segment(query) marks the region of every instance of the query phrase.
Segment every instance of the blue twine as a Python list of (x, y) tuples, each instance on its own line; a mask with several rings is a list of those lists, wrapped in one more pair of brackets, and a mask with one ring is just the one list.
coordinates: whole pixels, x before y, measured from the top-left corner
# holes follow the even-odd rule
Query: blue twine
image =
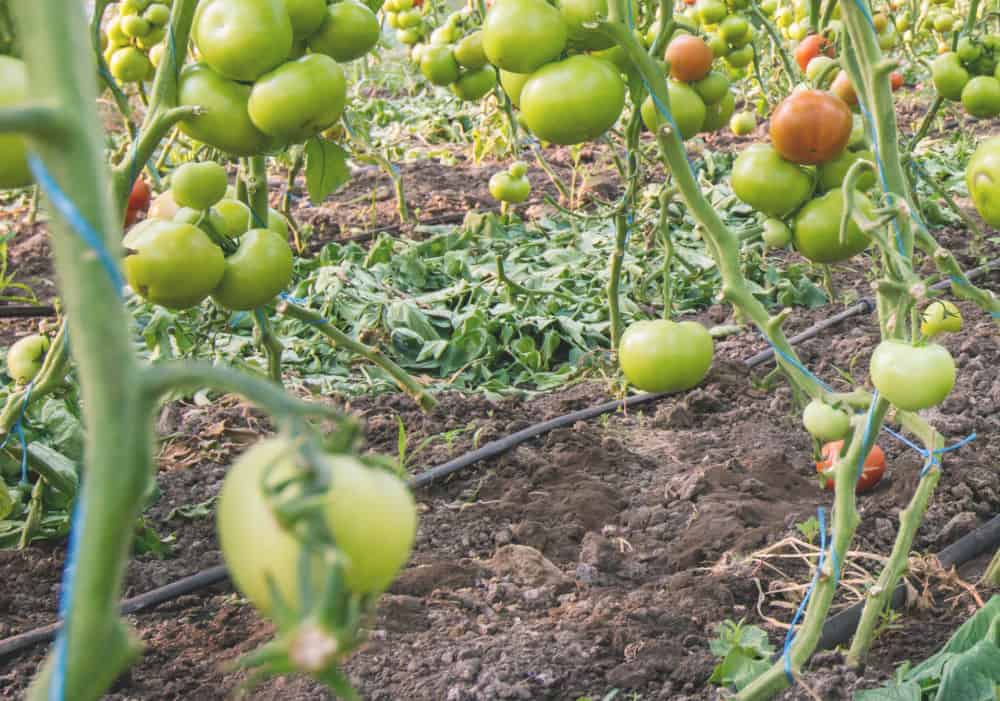
[(67, 558), (64, 566), (59, 605), (59, 618), (62, 623), (55, 644), (55, 665), (49, 688), (49, 701), (64, 701), (67, 659), (66, 644), (69, 622), (68, 618), (72, 603), (72, 591), (80, 540), (79, 536), (80, 526), (84, 520), (84, 503), (81, 497), (83, 486), (81, 482), (72, 515)]
[(941, 466), (940, 455), (956, 450), (974, 441), (978, 437), (975, 431), (952, 445), (930, 451), (923, 447), (915, 443), (903, 435), (884, 425), (883, 429), (893, 437), (915, 451), (924, 458), (925, 462), (920, 474), (921, 478), (931, 469), (935, 466)]
[(832, 392), (833, 388), (815, 375), (799, 362), (776, 345), (762, 331), (762, 334), (773, 350), (783, 360), (801, 373), (821, 386), (826, 392)]
[(870, 26), (874, 29), (874, 23), (873, 18), (866, 4), (861, 0), (855, 0), (855, 3), (864, 15)]
[(230, 328), (235, 329), (239, 326), (244, 319), (248, 317), (248, 313), (244, 311), (240, 311), (232, 315), (229, 324)]
[(29, 167), (38, 184), (45, 193), (52, 205), (60, 215), (67, 220), (74, 232), (94, 251), (120, 296), (126, 284), (114, 258), (105, 246), (101, 236), (86, 220), (75, 205), (60, 188), (40, 159), (32, 153), (28, 158)]
[(0, 445), (0, 450), (6, 447), (12, 434), (17, 434), (22, 452), (21, 459), (20, 485), (24, 485), (28, 484), (28, 459), (27, 442), (23, 426), (26, 413), (30, 400), (31, 393), (33, 388), (33, 381), (27, 385), (21, 408), (18, 417), (10, 431), (8, 431)]
[[(790, 654), (790, 650), (795, 638), (795, 628), (804, 613), (813, 592), (818, 582), (825, 562), (827, 543), (825, 513), (823, 507), (818, 507), (820, 550), (814, 575), (804, 597), (794, 615), (785, 637), (782, 655), (784, 662), (784, 671), (790, 685), (794, 683), (794, 679)], [(836, 582), (837, 576), (836, 571), (834, 577)]]

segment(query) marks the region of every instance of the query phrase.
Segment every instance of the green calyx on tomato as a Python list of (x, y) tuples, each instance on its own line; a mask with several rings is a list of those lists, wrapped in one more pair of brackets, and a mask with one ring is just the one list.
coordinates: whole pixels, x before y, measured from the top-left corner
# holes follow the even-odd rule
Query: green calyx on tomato
[[(861, 230), (852, 217), (848, 223), (845, 240), (841, 243), (840, 234), (841, 218), (844, 206), (843, 193), (842, 188), (834, 188), (825, 194), (810, 201), (800, 209), (794, 221), (793, 232), (795, 247), (802, 256), (813, 262), (822, 263), (833, 263), (845, 260), (865, 250), (870, 245), (870, 240)], [(855, 196), (855, 206), (865, 217), (874, 218), (874, 206), (865, 195), (858, 192)]]
[(263, 133), (285, 143), (300, 143), (318, 134), (336, 122), (342, 116), (346, 103), (346, 80), (343, 70), (336, 61), (324, 54), (309, 54), (297, 60), (287, 62), (259, 78), (252, 88), (247, 105), (249, 116), (254, 125)]
[(483, 25), (483, 49), (490, 62), (502, 70), (518, 73), (531, 73), (559, 57), (566, 45), (568, 36), (566, 26), (559, 11), (542, 0), (496, 0), (488, 12)]
[(18, 384), (26, 384), (32, 381), (41, 369), (46, 355), (50, 346), (50, 341), (46, 336), (38, 334), (21, 337), (7, 350), (6, 361), (8, 375)]
[(889, 401), (898, 408), (908, 411), (917, 411), (938, 405), (945, 399), (953, 387), (956, 379), (956, 369), (954, 360), (948, 350), (943, 346), (931, 343), (919, 347), (897, 340), (887, 340), (880, 343), (873, 353), (870, 364), (870, 377), (875, 388)]
[(848, 414), (818, 399), (813, 399), (804, 409), (802, 417), (803, 424), (812, 437), (822, 441), (830, 441), (844, 438), (850, 430), (850, 418)]
[(772, 146), (764, 144), (754, 144), (743, 151), (734, 162), (732, 174), (733, 191), (739, 199), (753, 208), (771, 217), (783, 218), (799, 208), (811, 194), (813, 187), (812, 179), (806, 171), (797, 165), (783, 159)]
[(200, 229), (190, 224), (171, 220), (146, 219), (131, 229), (122, 242), (127, 251), (123, 264), (125, 276), (131, 288), (148, 301), (172, 309), (184, 309), (197, 305), (209, 295), (221, 281), (225, 266), (225, 260), (221, 249)]
[(618, 351), (620, 365), (627, 381), (641, 390), (649, 392), (659, 392), (687, 390), (699, 384), (707, 374), (711, 366), (714, 352), (714, 343), (708, 331), (699, 323), (692, 321), (677, 322), (661, 320), (635, 322), (626, 329), (622, 336)]
[(986, 223), (993, 227), (1000, 228), (1000, 136), (994, 136), (981, 142), (970, 159), (966, 169), (966, 183), (975, 208)]
[(240, 237), (237, 250), (226, 258), (223, 277), (211, 294), (213, 300), (225, 309), (241, 311), (252, 310), (273, 300), (290, 282), (293, 269), (293, 256), (286, 239), (271, 229), (250, 229)]
[(192, 37), (202, 60), (224, 77), (232, 80), (250, 82), (283, 63), (290, 54), (293, 42), (292, 22), (282, 0), (201, 0), (196, 12), (192, 29)]
[(959, 309), (955, 304), (947, 300), (939, 300), (933, 302), (923, 311), (920, 329), (924, 336), (930, 338), (943, 333), (953, 333), (961, 331), (963, 324), (963, 318)]
[[(705, 104), (694, 89), (686, 83), (675, 80), (668, 81), (669, 106), (670, 112), (682, 139), (686, 140), (692, 137), (702, 130), (705, 122), (707, 110)], [(641, 114), (644, 124), (649, 130), (654, 132), (665, 124), (666, 120), (650, 94), (641, 106)]]
[[(562, 145), (572, 145), (596, 138), (614, 125), (623, 110), (625, 101), (625, 86), (618, 71), (606, 61), (585, 55), (574, 55), (564, 60), (546, 65), (531, 75), (520, 93), (520, 108), (531, 131), (540, 139)], [(499, 4), (513, 0), (497, 0)]]
[[(27, 153), (26, 144), (22, 135), (9, 134), (0, 134), (0, 190), (24, 187), (31, 184), (33, 180), (27, 162)], [(0, 56), (0, 108), (14, 106), (26, 100), (28, 83), (26, 67), (23, 61), (9, 56)]]
[(205, 64), (187, 65), (181, 72), (178, 90), (180, 105), (203, 107), (204, 113), (183, 120), (179, 125), (182, 132), (192, 138), (231, 154), (239, 156), (247, 156), (265, 152), (270, 145), (270, 139), (253, 124), (247, 110), (252, 86), (224, 78)]
[(212, 161), (184, 163), (172, 173), (170, 182), (173, 201), (177, 205), (203, 211), (208, 209), (224, 197), (228, 186), (228, 178), (224, 167)]
[(380, 35), (380, 27), (377, 17), (369, 8), (354, 0), (344, 0), (328, 6), (327, 15), (319, 29), (308, 41), (309, 50), (324, 54), (341, 63), (360, 58), (376, 46)]

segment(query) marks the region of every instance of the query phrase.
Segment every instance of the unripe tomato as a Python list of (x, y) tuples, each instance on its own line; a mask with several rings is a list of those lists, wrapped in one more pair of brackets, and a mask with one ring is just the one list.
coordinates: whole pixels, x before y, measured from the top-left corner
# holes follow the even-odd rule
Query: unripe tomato
[(152, 47), (149, 52), (148, 57), (154, 69), (159, 67), (161, 61), (166, 49), (166, 45), (161, 43)]
[(717, 131), (727, 124), (734, 112), (736, 102), (734, 94), (728, 90), (726, 95), (720, 100), (714, 104), (706, 106), (705, 116), (701, 130), (707, 133)]
[[(793, 230), (795, 246), (801, 255), (811, 261), (821, 263), (832, 263), (845, 260), (865, 250), (870, 244), (869, 238), (864, 235), (853, 218), (848, 222), (846, 242), (840, 243), (840, 221), (843, 210), (843, 193), (840, 188), (836, 188), (823, 195), (808, 202), (796, 215)], [(858, 193), (855, 200), (855, 205), (860, 212), (869, 218), (873, 218), (874, 207), (871, 202), (865, 195)]]
[(241, 201), (233, 198), (225, 198), (216, 203), (209, 211), (209, 221), (218, 233), (231, 239), (237, 239), (249, 230), (252, 226), (253, 214), (251, 208)]
[(559, 11), (542, 0), (497, 0), (488, 12), (483, 25), (483, 47), (486, 55), (491, 63), (504, 70), (516, 73), (530, 73), (559, 57), (566, 45), (568, 37), (566, 26)]
[(222, 76), (232, 80), (252, 82), (265, 73), (277, 67), (289, 57), (293, 42), (292, 24), (283, 0), (201, 0), (197, 8), (191, 34), (202, 60)]
[(991, 76), (978, 76), (970, 79), (962, 90), (961, 101), (966, 111), (971, 115), (978, 118), (990, 118), (1000, 115), (1000, 80)]
[(33, 334), (19, 339), (8, 349), (6, 357), (7, 373), (17, 384), (26, 384), (32, 381), (41, 369), (46, 355), (50, 346), (50, 341), (45, 335)]
[(819, 55), (809, 61), (805, 72), (808, 80), (815, 85), (820, 78), (827, 73), (828, 70), (832, 70), (831, 67), (837, 64), (836, 60), (824, 55)]
[(496, 84), (496, 72), (493, 66), (486, 65), (479, 69), (465, 72), (452, 86), (452, 92), (462, 100), (471, 101), (479, 100), (491, 92)]
[(221, 165), (212, 161), (185, 163), (176, 169), (171, 176), (171, 189), (174, 201), (177, 205), (201, 211), (207, 210), (225, 196), (228, 185), (228, 178), (225, 168)]
[(814, 165), (828, 161), (840, 153), (848, 143), (853, 125), (850, 109), (844, 101), (834, 95), (818, 90), (809, 89), (794, 92), (783, 100), (772, 115), (770, 125), (770, 136), (775, 149), (785, 158), (797, 164)]
[(204, 64), (187, 65), (181, 72), (178, 91), (180, 104), (205, 107), (206, 113), (183, 120), (180, 124), (181, 131), (189, 136), (233, 155), (247, 156), (265, 152), (271, 140), (256, 128), (251, 120), (247, 110), (251, 86), (226, 79)]
[(896, 46), (899, 41), (899, 36), (895, 31), (889, 30), (878, 35), (877, 37), (879, 46), (883, 51), (888, 51)]
[[(855, 489), (856, 493), (861, 493), (869, 490), (880, 482), (885, 472), (886, 465), (884, 452), (878, 445), (874, 445), (866, 458)], [(834, 489), (835, 485), (834, 472), (834, 466), (837, 461), (843, 446), (844, 440), (838, 440), (824, 445), (821, 451), (822, 459), (816, 463), (817, 472), (826, 479), (824, 485), (826, 489)]]
[(1000, 135), (985, 140), (979, 145), (969, 161), (966, 171), (966, 181), (973, 204), (985, 222), (991, 226), (1000, 228)]
[(151, 302), (172, 309), (182, 309), (198, 305), (221, 281), (225, 266), (225, 260), (222, 252), (200, 228), (182, 222), (152, 219), (147, 219), (134, 227), (124, 236), (123, 245), (129, 252), (123, 262), (124, 274), (130, 286), (141, 296)]
[[(695, 90), (685, 83), (671, 79), (669, 86), (670, 112), (682, 139), (686, 140), (696, 135), (703, 128), (706, 118), (707, 108)], [(654, 132), (665, 124), (666, 120), (653, 100), (651, 96), (647, 96), (641, 107), (641, 116), (647, 129)]]
[(148, 34), (151, 28), (150, 23), (146, 20), (139, 16), (134, 15), (121, 17), (119, 24), (122, 33), (129, 38), (139, 38)]
[(455, 27), (448, 25), (444, 25), (433, 30), (429, 38), (429, 42), (431, 46), (448, 46), (454, 42), (456, 32)]
[(618, 352), (620, 365), (627, 381), (639, 389), (649, 392), (662, 392), (687, 390), (699, 384), (707, 374), (711, 366), (714, 352), (714, 343), (708, 331), (699, 323), (692, 321), (676, 322), (661, 319), (652, 321), (638, 321), (629, 326), (622, 335)]
[(282, 239), (287, 241), (289, 232), (289, 227), (287, 219), (279, 212), (272, 208), (268, 208), (267, 228), (280, 235)]
[(753, 59), (754, 54), (752, 45), (748, 45), (730, 50), (725, 56), (725, 61), (730, 67), (738, 69), (750, 65)]
[(137, 47), (144, 51), (150, 51), (152, 47), (160, 44), (164, 39), (166, 35), (166, 29), (163, 27), (157, 27), (152, 29), (143, 37), (138, 38), (134, 40)]
[(957, 54), (949, 51), (938, 56), (931, 64), (931, 71), (933, 83), (938, 94), (946, 99), (956, 101), (961, 99), (963, 89), (970, 80), (970, 74), (962, 65)]
[(762, 12), (768, 17), (772, 17), (775, 13), (778, 8), (777, 0), (763, 0), (759, 5)]
[(328, 55), (310, 54), (297, 60), (287, 62), (259, 78), (252, 88), (247, 107), (250, 119), (261, 132), (284, 143), (301, 143), (334, 124), (342, 116), (346, 102), (346, 80), (342, 67)]
[(489, 191), (494, 198), (500, 201), (515, 204), (524, 202), (530, 194), (530, 182), (524, 174), (517, 178), (508, 171), (502, 171), (493, 175), (489, 182)]
[(953, 333), (961, 331), (963, 324), (963, 320), (960, 310), (952, 302), (945, 300), (940, 300), (931, 303), (923, 312), (921, 323), (921, 333), (928, 338), (944, 333)]
[(772, 146), (764, 144), (755, 144), (744, 150), (734, 162), (732, 174), (732, 185), (734, 193), (744, 202), (756, 210), (772, 217), (782, 218), (799, 208), (811, 194), (813, 186), (812, 179), (806, 171), (781, 157)]
[[(624, 108), (625, 86), (618, 72), (606, 61), (585, 55), (575, 55), (564, 60), (547, 65), (535, 72), (525, 84), (520, 95), (520, 108), (531, 131), (540, 139), (563, 145), (576, 144), (596, 138), (614, 125)], [(507, 4), (513, 0), (498, 0)]]
[(153, 3), (146, 8), (141, 17), (155, 27), (163, 27), (169, 22), (170, 16), (170, 8), (167, 4), (159, 3)]
[(818, 399), (813, 399), (804, 409), (802, 417), (803, 424), (813, 438), (823, 441), (830, 441), (844, 438), (850, 430), (850, 418), (847, 413), (829, 405)]
[(179, 209), (179, 205), (174, 200), (171, 191), (167, 190), (153, 199), (148, 212), (149, 218), (164, 219), (173, 219), (176, 215)]
[(699, 18), (704, 25), (714, 25), (719, 23), (727, 16), (728, 11), (725, 3), (720, 0), (698, 0), (696, 4), (696, 8)]
[(933, 25), (935, 30), (942, 33), (950, 32), (956, 24), (957, 18), (949, 12), (941, 12), (934, 18)]
[(757, 125), (754, 113), (749, 111), (742, 111), (735, 114), (730, 121), (730, 128), (735, 135), (740, 136), (748, 135), (754, 131)]
[[(868, 150), (853, 151), (845, 149), (835, 158), (820, 165), (817, 170), (819, 190), (824, 192), (841, 187), (848, 171), (853, 164), (859, 160), (867, 160), (874, 163), (874, 154)], [(866, 191), (875, 185), (876, 179), (875, 171), (867, 169), (856, 179), (856, 189)]]
[(715, 104), (724, 98), (729, 94), (730, 81), (723, 74), (716, 71), (712, 71), (706, 76), (700, 80), (692, 84), (692, 88), (696, 91), (706, 106)]
[(128, 46), (112, 52), (109, 64), (110, 71), (115, 78), (124, 83), (143, 82), (151, 71), (151, 64), (147, 56), (135, 47)]
[[(241, 456), (229, 469), (219, 499), (216, 519), (220, 544), (226, 564), (238, 589), (267, 617), (273, 612), (271, 582), (284, 601), (294, 607), (301, 605), (300, 594), (303, 586), (298, 579), (301, 544), (277, 522), (270, 505), (261, 490), (262, 483), (275, 488), (296, 474), (298, 457), (294, 443), (283, 436), (262, 441)], [(406, 485), (398, 478), (384, 470), (367, 467), (351, 456), (323, 455), (320, 468), (329, 473), (331, 489), (324, 497), (324, 521), (344, 558), (344, 579), (349, 589), (355, 594), (376, 594), (385, 590), (409, 558), (417, 527), (416, 506)], [(311, 585), (316, 596), (320, 593), (328, 568), (318, 556), (311, 569), (317, 579)]]
[(666, 59), (670, 66), (670, 75), (677, 80), (688, 82), (699, 81), (709, 73), (714, 56), (712, 50), (701, 38), (683, 33), (671, 41), (666, 50)]
[(720, 58), (726, 56), (730, 49), (726, 42), (718, 34), (710, 34), (706, 39), (706, 43), (712, 51), (713, 57)]
[(325, 54), (339, 62), (346, 62), (359, 58), (369, 52), (377, 44), (380, 34), (380, 27), (377, 17), (369, 8), (353, 0), (343, 0), (327, 7), (327, 16), (317, 32), (307, 41), (311, 51)]
[(719, 33), (722, 39), (732, 46), (737, 47), (744, 45), (746, 40), (751, 34), (751, 29), (749, 24), (745, 18), (739, 15), (728, 15), (720, 24), (719, 29)]
[(525, 85), (532, 76), (528, 74), (513, 73), (505, 70), (500, 70), (500, 81), (501, 85), (515, 107), (520, 107), (520, 100), (522, 91)]
[(889, 24), (888, 17), (883, 13), (879, 12), (874, 14), (872, 17), (872, 23), (874, 28), (877, 33), (881, 34), (887, 29)]
[(838, 97), (849, 106), (854, 106), (858, 104), (858, 98), (854, 87), (846, 71), (841, 69), (837, 74), (830, 87), (830, 92)]
[(397, 23), (400, 29), (416, 29), (423, 23), (422, 14), (416, 10), (408, 10), (397, 14)]
[(809, 28), (807, 24), (803, 22), (793, 22), (788, 28), (788, 34), (791, 39), (798, 41), (805, 39)]
[(482, 30), (477, 30), (463, 38), (457, 45), (454, 50), (454, 57), (462, 67), (474, 71), (481, 69), (489, 64), (483, 48), (482, 37)]
[(562, 18), (568, 29), (568, 41), (575, 48), (582, 50), (600, 50), (609, 48), (615, 45), (614, 40), (608, 38), (598, 31), (584, 27), (584, 24), (607, 18), (607, 0), (559, 0), (558, 4)]
[(834, 45), (822, 35), (814, 34), (803, 39), (796, 49), (795, 54), (796, 61), (803, 72), (806, 71), (809, 63), (812, 59), (822, 54), (832, 58), (835, 54)]
[(763, 229), (762, 238), (766, 247), (773, 249), (785, 248), (792, 241), (792, 234), (790, 229), (783, 221), (773, 218), (769, 218), (763, 222)]
[(459, 65), (454, 56), (450, 46), (430, 46), (423, 52), (420, 62), (420, 69), (425, 78), (434, 85), (445, 86), (457, 81), (460, 73)]
[(286, 238), (271, 229), (251, 229), (240, 237), (238, 249), (226, 258), (223, 277), (211, 294), (213, 300), (222, 307), (231, 310), (252, 310), (273, 300), (290, 282), (293, 269), (293, 256)]
[(309, 38), (320, 28), (327, 16), (327, 5), (325, 0), (284, 0), (291, 24), (294, 40), (304, 40)]
[(873, 385), (886, 399), (898, 408), (908, 411), (917, 411), (938, 405), (945, 399), (953, 387), (956, 379), (955, 363), (949, 351), (943, 346), (931, 343), (921, 346), (914, 346), (898, 340), (881, 341), (873, 353), (870, 364), (870, 374)]

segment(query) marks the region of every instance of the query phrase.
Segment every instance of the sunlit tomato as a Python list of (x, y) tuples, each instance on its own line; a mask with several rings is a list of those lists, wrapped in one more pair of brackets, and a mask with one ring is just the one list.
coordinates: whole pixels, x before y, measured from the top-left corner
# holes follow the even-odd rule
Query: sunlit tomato
[(711, 48), (699, 37), (687, 34), (682, 34), (671, 41), (666, 50), (666, 59), (669, 64), (671, 76), (677, 80), (688, 82), (701, 80), (709, 73), (714, 56)]
[(772, 115), (770, 125), (770, 136), (775, 149), (786, 159), (798, 164), (811, 165), (822, 163), (838, 155), (847, 146), (853, 125), (850, 109), (844, 101), (834, 95), (820, 90), (809, 89), (794, 92), (783, 100)]
[(114, 78), (123, 83), (131, 83), (142, 82), (149, 76), (152, 66), (151, 62), (143, 52), (132, 46), (127, 46), (116, 50), (112, 53), (108, 61), (109, 69)]
[(224, 276), (211, 294), (213, 300), (221, 306), (230, 310), (252, 310), (273, 300), (290, 283), (293, 266), (293, 257), (286, 238), (271, 229), (251, 229), (240, 237), (238, 249), (226, 258)]
[(11, 345), (7, 352), (6, 361), (8, 375), (18, 384), (26, 384), (32, 381), (41, 369), (46, 355), (50, 346), (50, 341), (45, 335), (34, 334), (21, 338)]
[(615, 42), (598, 31), (583, 25), (594, 22), (601, 18), (607, 18), (607, 0), (561, 0), (558, 4), (562, 17), (568, 29), (568, 38), (571, 45), (580, 50), (601, 50), (614, 46)]
[(359, 58), (367, 53), (377, 44), (380, 33), (380, 26), (376, 15), (367, 7), (353, 0), (343, 0), (328, 6), (327, 15), (318, 31), (308, 39), (308, 46), (312, 52), (325, 54), (339, 62), (346, 62)]
[(932, 343), (920, 346), (914, 346), (898, 340), (887, 340), (880, 343), (873, 353), (870, 364), (870, 375), (873, 384), (885, 398), (898, 408), (908, 411), (917, 411), (938, 405), (945, 399), (953, 387), (956, 379), (956, 370), (954, 359), (944, 346)]
[(124, 275), (132, 289), (150, 302), (173, 309), (183, 309), (199, 304), (221, 281), (225, 266), (225, 260), (222, 252), (201, 229), (184, 222), (148, 219), (133, 227), (126, 235), (123, 244), (127, 252), (123, 262)]
[(224, 198), (215, 204), (209, 211), (209, 221), (217, 233), (232, 239), (236, 239), (245, 233), (251, 228), (253, 220), (252, 209), (240, 200), (228, 198)]
[(833, 44), (823, 36), (818, 34), (813, 34), (802, 40), (795, 51), (795, 58), (801, 70), (805, 72), (810, 61), (817, 56), (824, 54), (831, 58), (835, 56), (835, 52)]
[[(674, 80), (670, 80), (669, 87), (670, 113), (680, 133), (681, 138), (686, 140), (697, 134), (703, 128), (707, 112), (707, 108), (695, 90), (686, 83)], [(651, 96), (647, 96), (641, 107), (641, 115), (644, 125), (651, 131), (655, 131), (666, 123), (666, 119), (662, 114)]]
[(346, 102), (346, 80), (343, 69), (329, 56), (320, 53), (307, 55), (295, 61), (289, 61), (259, 78), (252, 88), (247, 107), (251, 122), (263, 133), (283, 143), (301, 143), (334, 124), (342, 116)]
[(489, 61), (500, 69), (516, 73), (530, 73), (559, 57), (566, 45), (568, 37), (566, 26), (559, 11), (542, 0), (497, 0), (488, 12), (483, 25), (483, 48)]
[(808, 80), (813, 84), (818, 86), (818, 81), (831, 70), (834, 65), (838, 65), (836, 60), (825, 55), (819, 55), (809, 61), (805, 72)]
[(164, 219), (173, 219), (176, 215), (180, 207), (174, 200), (171, 191), (167, 190), (153, 199), (149, 208), (148, 215), (151, 218)]
[(178, 91), (180, 105), (200, 106), (206, 110), (203, 114), (183, 120), (179, 125), (182, 132), (195, 139), (234, 155), (245, 156), (261, 153), (267, 149), (270, 139), (255, 127), (247, 111), (252, 86), (226, 79), (204, 64), (187, 65), (181, 72)]
[(923, 312), (920, 329), (923, 335), (929, 338), (942, 333), (954, 333), (962, 330), (963, 319), (960, 311), (955, 304), (947, 300), (940, 300), (931, 303)]
[(1000, 114), (1000, 80), (992, 76), (977, 76), (970, 79), (962, 90), (961, 99), (962, 104), (968, 114), (978, 118), (992, 118)]
[(753, 112), (747, 111), (742, 111), (733, 115), (730, 121), (730, 128), (735, 135), (740, 136), (748, 135), (754, 131), (757, 125), (756, 118)]
[(299, 40), (307, 39), (319, 29), (327, 15), (327, 5), (325, 0), (283, 0), (291, 23), (294, 39)]
[(514, 204), (524, 202), (529, 196), (531, 187), (530, 183), (523, 171), (518, 177), (508, 171), (502, 171), (493, 175), (489, 182), (489, 190), (492, 196), (499, 201)]
[(981, 142), (968, 163), (966, 170), (966, 183), (973, 203), (983, 220), (991, 226), (1000, 228), (1000, 136), (994, 136)]
[[(870, 244), (869, 238), (863, 234), (855, 221), (851, 219), (848, 224), (845, 243), (840, 241), (840, 222), (843, 209), (843, 191), (839, 188), (834, 188), (827, 193), (808, 202), (796, 215), (793, 230), (795, 247), (803, 257), (818, 263), (832, 263), (845, 260), (865, 250)], [(858, 193), (855, 197), (855, 207), (868, 218), (873, 218), (874, 206), (865, 195)]]
[(931, 64), (931, 72), (933, 83), (938, 94), (949, 100), (957, 101), (961, 99), (963, 89), (970, 80), (970, 74), (962, 65), (957, 54), (949, 51), (938, 56)]
[(703, 25), (715, 25), (722, 21), (728, 13), (726, 3), (721, 0), (698, 0), (696, 7), (698, 17)]
[(692, 388), (702, 381), (711, 367), (714, 351), (714, 343), (708, 331), (699, 323), (692, 321), (676, 322), (661, 319), (653, 321), (638, 321), (628, 327), (622, 335), (618, 352), (620, 365), (627, 381), (643, 391), (652, 392), (680, 391)]
[[(865, 460), (861, 475), (856, 486), (856, 493), (861, 493), (869, 490), (880, 482), (885, 472), (886, 466), (885, 455), (883, 451), (878, 445), (874, 445)], [(843, 448), (843, 439), (825, 444), (822, 448), (821, 453), (822, 459), (816, 463), (817, 472), (827, 478), (824, 485), (826, 489), (834, 489), (835, 484), (834, 473), (834, 467)]]
[(719, 33), (722, 39), (726, 41), (728, 45), (738, 48), (746, 44), (746, 40), (752, 33), (751, 27), (745, 18), (737, 14), (733, 14), (726, 17), (719, 25)]
[(170, 182), (173, 199), (177, 205), (203, 211), (208, 209), (224, 197), (228, 187), (228, 178), (225, 168), (221, 165), (212, 161), (192, 162), (181, 165), (172, 173)]
[(818, 399), (813, 399), (804, 409), (802, 419), (804, 426), (811, 436), (822, 441), (830, 441), (844, 438), (850, 430), (850, 418), (848, 414)]
[(252, 81), (281, 64), (290, 56), (293, 42), (292, 24), (283, 0), (201, 0), (197, 7), (191, 34), (202, 60), (223, 77), (239, 81)]
[(464, 37), (455, 47), (454, 52), (454, 56), (460, 65), (468, 70), (475, 71), (487, 66), (488, 60), (483, 49), (482, 34), (482, 30), (477, 30)]
[(453, 91), (461, 100), (472, 101), (478, 100), (490, 93), (496, 84), (496, 72), (493, 66), (487, 65), (479, 69), (466, 71), (460, 77), (451, 87)]
[(806, 201), (813, 189), (812, 179), (806, 171), (795, 164), (783, 159), (772, 146), (764, 144), (756, 144), (747, 148), (739, 155), (734, 163), (732, 175), (733, 192), (745, 203), (769, 216), (783, 218), (797, 209)]
[(540, 139), (562, 145), (572, 145), (596, 138), (614, 125), (623, 110), (625, 101), (625, 86), (618, 71), (606, 61), (586, 55), (575, 55), (566, 59), (546, 65), (531, 75), (520, 93), (520, 108), (531, 131)]

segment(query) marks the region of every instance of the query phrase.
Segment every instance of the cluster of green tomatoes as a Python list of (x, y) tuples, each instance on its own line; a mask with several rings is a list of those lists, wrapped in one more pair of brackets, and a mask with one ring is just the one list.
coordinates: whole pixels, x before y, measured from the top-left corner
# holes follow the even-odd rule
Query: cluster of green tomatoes
[(707, 36), (707, 43), (716, 57), (724, 60), (726, 66), (735, 77), (741, 77), (754, 60), (753, 41), (756, 33), (755, 29), (740, 11), (749, 7), (749, 0), (730, 0), (729, 4), (721, 0), (697, 0), (696, 4), (687, 8), (678, 19), (689, 21), (693, 28), (701, 27)]
[(386, 0), (382, 7), (387, 25), (396, 30), (396, 40), (406, 46), (413, 46), (419, 43), (426, 35), (429, 30), (429, 24), (424, 13), (429, 6), (424, 4), (423, 0)]
[(947, 51), (939, 55), (932, 64), (932, 78), (938, 94), (947, 100), (960, 101), (966, 112), (975, 118), (988, 119), (1000, 116), (1000, 33), (977, 36), (965, 36), (959, 40), (956, 51)]
[(124, 0), (114, 7), (112, 16), (105, 29), (102, 39), (105, 60), (113, 77), (123, 83), (138, 83), (151, 79), (166, 47), (167, 26), (170, 20), (172, 0)]
[(450, 14), (445, 23), (431, 32), (428, 43), (417, 43), (411, 47), (410, 58), (419, 68), (422, 74), (431, 84), (439, 86), (450, 86), (452, 92), (462, 100), (471, 101), (479, 100), (491, 92), (497, 83), (496, 70), (488, 61), (483, 45), (483, 31), (476, 29), (462, 36), (463, 25), (472, 14), (464, 10)]
[(325, 0), (201, 0), (191, 30), (198, 61), (182, 69), (178, 86), (179, 104), (203, 107), (203, 113), (180, 122), (181, 130), (194, 139), (234, 155), (246, 156), (275, 150), (304, 141), (324, 131), (340, 119), (346, 104), (346, 77), (340, 64), (362, 57), (377, 44), (380, 34), (379, 22), (370, 8), (353, 0), (344, 0), (328, 5)]

